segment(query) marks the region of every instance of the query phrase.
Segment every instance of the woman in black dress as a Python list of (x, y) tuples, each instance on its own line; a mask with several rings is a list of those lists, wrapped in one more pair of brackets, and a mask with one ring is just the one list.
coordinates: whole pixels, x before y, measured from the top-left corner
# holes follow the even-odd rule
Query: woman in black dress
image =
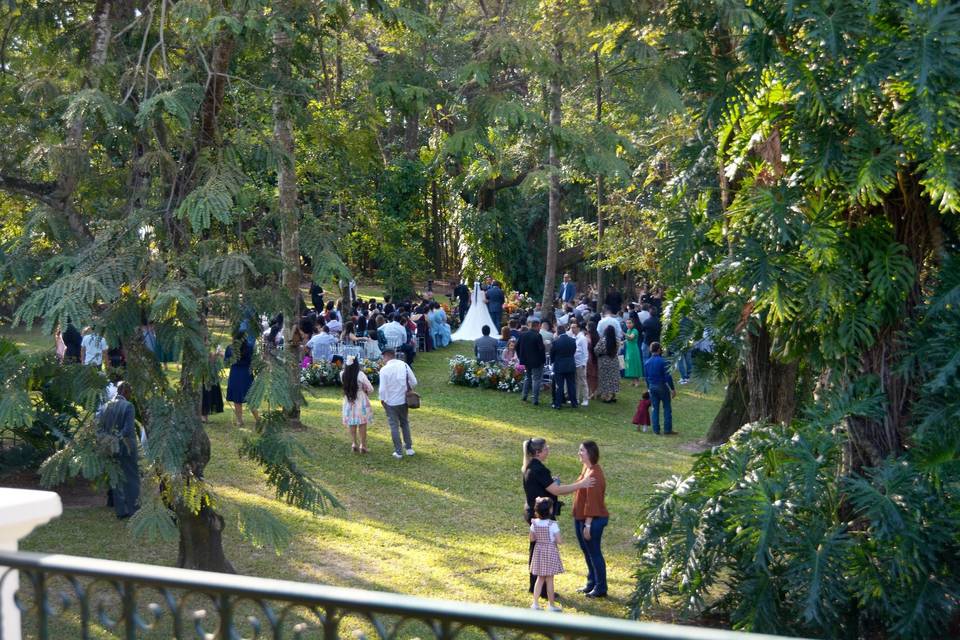
[(217, 349), (209, 353), (210, 373), (210, 380), (205, 383), (201, 391), (201, 421), (207, 424), (209, 414), (214, 413), (224, 413), (224, 407), (223, 396), (220, 383), (221, 355), (219, 345)]
[[(226, 348), (225, 363), (230, 364), (230, 369), (227, 386), (227, 400), (233, 403), (235, 415), (234, 422), (237, 427), (243, 426), (243, 406), (247, 394), (253, 382), (253, 377), (251, 369), (253, 350), (244, 332), (238, 330), (234, 335), (234, 343)], [(251, 409), (254, 419), (259, 419), (256, 410)]]
[[(555, 520), (559, 512), (559, 504), (555, 497), (562, 495), (566, 495), (581, 489), (592, 487), (595, 481), (591, 476), (579, 482), (566, 485), (561, 485), (558, 478), (553, 477), (544, 463), (549, 454), (549, 447), (544, 438), (531, 438), (523, 442), (523, 462), (522, 469), (523, 485), (526, 498), (525, 519), (529, 526), (536, 501), (538, 497), (549, 497), (553, 502), (553, 510), (551, 518)], [(533, 594), (533, 587), (537, 577), (530, 573), (529, 592)], [(528, 564), (532, 556), (535, 544), (530, 542)]]

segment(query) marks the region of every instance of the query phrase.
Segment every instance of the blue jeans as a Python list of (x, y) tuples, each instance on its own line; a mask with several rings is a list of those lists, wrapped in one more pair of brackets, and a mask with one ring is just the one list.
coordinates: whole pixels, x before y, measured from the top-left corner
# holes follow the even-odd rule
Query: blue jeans
[(660, 434), (660, 425), (659, 416), (661, 402), (663, 405), (664, 418), (663, 423), (665, 433), (672, 433), (672, 413), (670, 389), (665, 383), (649, 386), (649, 388), (652, 410), (651, 420), (653, 433)]
[(591, 528), (591, 539), (586, 541), (583, 537), (583, 532), (585, 520), (575, 520), (575, 533), (586, 563), (588, 572), (585, 588), (587, 592), (595, 591), (599, 594), (607, 594), (607, 584), (606, 565), (601, 548), (601, 540), (603, 531), (608, 522), (608, 517), (592, 518)]
[(533, 396), (533, 402), (538, 403), (542, 386), (543, 366), (538, 367), (530, 367), (526, 368), (522, 386), (522, 397), (524, 401), (532, 390)]

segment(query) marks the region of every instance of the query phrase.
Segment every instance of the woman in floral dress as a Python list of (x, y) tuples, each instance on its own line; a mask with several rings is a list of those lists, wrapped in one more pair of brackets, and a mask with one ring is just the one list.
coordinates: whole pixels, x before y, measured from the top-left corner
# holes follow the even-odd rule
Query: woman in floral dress
[(353, 356), (348, 356), (341, 377), (344, 396), (342, 412), (343, 425), (348, 426), (352, 441), (351, 448), (353, 452), (367, 453), (367, 425), (373, 421), (372, 407), (368, 395), (373, 392), (373, 387), (366, 376), (361, 370), (359, 361)]
[(616, 402), (616, 395), (620, 390), (619, 345), (613, 325), (608, 325), (599, 341), (594, 347), (594, 351), (597, 357), (598, 365), (598, 385), (597, 394), (604, 403)]

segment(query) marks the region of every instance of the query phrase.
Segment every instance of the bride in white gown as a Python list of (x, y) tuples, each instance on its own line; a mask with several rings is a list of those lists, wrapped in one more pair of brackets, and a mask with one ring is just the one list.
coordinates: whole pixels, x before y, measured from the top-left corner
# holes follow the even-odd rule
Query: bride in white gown
[(477, 280), (474, 285), (470, 307), (459, 328), (451, 337), (452, 341), (474, 341), (482, 336), (482, 327), (485, 325), (489, 326), (492, 334), (494, 333), (494, 326), (486, 302), (486, 298)]

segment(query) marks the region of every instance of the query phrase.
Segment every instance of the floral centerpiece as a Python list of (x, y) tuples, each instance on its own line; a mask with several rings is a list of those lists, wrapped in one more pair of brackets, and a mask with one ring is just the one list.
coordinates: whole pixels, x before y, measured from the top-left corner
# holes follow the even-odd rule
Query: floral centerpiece
[(451, 384), (497, 390), (512, 393), (516, 393), (521, 391), (524, 369), (523, 365), (504, 365), (497, 363), (480, 362), (462, 355), (457, 355), (449, 361)]
[[(309, 361), (306, 357), (301, 365), (300, 380), (302, 385), (315, 387), (334, 386), (340, 386), (340, 375), (344, 366), (342, 362), (329, 362), (324, 360), (316, 361)], [(381, 362), (368, 359), (360, 358), (361, 370), (373, 385), (378, 384)]]

